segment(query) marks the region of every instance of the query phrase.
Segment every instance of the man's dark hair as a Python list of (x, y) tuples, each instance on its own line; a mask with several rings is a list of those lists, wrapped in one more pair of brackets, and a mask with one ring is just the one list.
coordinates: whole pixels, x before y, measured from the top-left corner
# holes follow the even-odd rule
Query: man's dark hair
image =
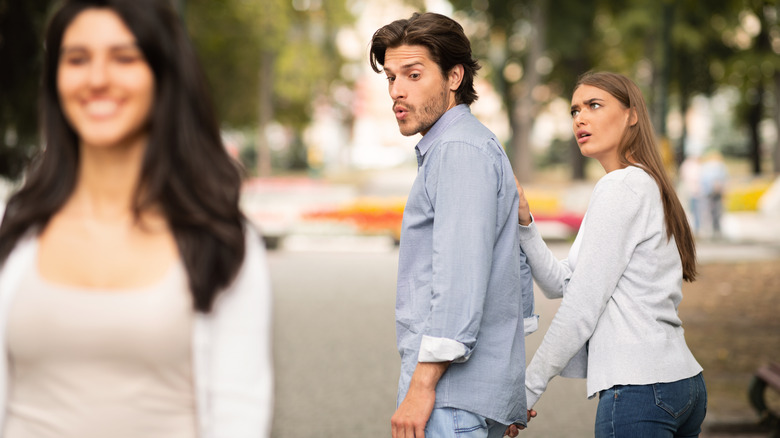
[(384, 65), (386, 49), (396, 48), (402, 45), (414, 45), (426, 47), (444, 75), (459, 64), (463, 66), (464, 70), (463, 79), (456, 93), (456, 103), (470, 105), (478, 98), (474, 86), (474, 79), (476, 72), (480, 67), (478, 63), (472, 56), (470, 43), (463, 30), (462, 26), (455, 21), (443, 15), (432, 13), (414, 13), (410, 19), (400, 19), (384, 26), (375, 32), (371, 40), (370, 57), (370, 63), (373, 70), (378, 73), (382, 71), (380, 67)]

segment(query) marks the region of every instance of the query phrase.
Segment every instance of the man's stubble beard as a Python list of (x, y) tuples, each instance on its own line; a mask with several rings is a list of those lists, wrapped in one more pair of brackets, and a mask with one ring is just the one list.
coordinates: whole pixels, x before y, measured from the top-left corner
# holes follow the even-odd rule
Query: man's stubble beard
[(447, 97), (448, 93), (447, 84), (445, 80), (442, 84), (441, 94), (433, 97), (423, 104), (418, 113), (416, 107), (409, 108), (411, 113), (413, 110), (419, 117), (419, 121), (413, 126), (406, 128), (399, 122), (399, 127), (403, 136), (411, 136), (424, 131), (427, 132), (448, 109), (448, 101)]

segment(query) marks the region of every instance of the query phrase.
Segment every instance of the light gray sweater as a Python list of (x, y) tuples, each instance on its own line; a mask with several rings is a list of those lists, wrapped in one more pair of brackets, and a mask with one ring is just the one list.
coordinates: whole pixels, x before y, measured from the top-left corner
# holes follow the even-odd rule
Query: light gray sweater
[[(675, 381), (694, 376), (702, 370), (685, 343), (682, 325), (676, 310), (682, 298), (682, 266), (675, 240), (667, 240), (663, 206), (657, 184), (643, 169), (631, 166), (606, 174), (595, 186), (583, 223), (567, 260), (558, 261), (544, 243), (533, 223), (529, 227), (520, 226), (521, 246), (526, 254), (535, 280), (548, 298), (562, 298), (561, 305), (526, 371), (526, 392), (529, 409), (536, 403), (551, 379), (566, 369), (569, 376), (587, 377), (587, 396), (592, 398), (600, 391), (619, 384), (647, 384)], [(587, 349), (587, 370), (585, 364), (583, 349)]]

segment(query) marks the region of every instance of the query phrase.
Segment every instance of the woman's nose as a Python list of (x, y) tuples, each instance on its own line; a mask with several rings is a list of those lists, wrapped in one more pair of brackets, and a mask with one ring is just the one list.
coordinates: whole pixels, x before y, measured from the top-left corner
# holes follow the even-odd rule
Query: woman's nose
[(575, 127), (577, 126), (581, 126), (582, 124), (586, 123), (586, 121), (584, 117), (582, 112), (578, 112), (573, 118), (573, 122)]
[(106, 62), (102, 60), (98, 59), (94, 59), (90, 64), (88, 73), (89, 84), (93, 87), (100, 87), (105, 86), (108, 80), (108, 66)]

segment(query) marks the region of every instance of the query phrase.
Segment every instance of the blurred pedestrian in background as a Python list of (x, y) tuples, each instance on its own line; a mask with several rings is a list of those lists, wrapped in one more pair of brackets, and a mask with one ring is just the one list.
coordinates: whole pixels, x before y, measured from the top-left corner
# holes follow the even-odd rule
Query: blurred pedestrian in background
[(163, 436), (171, 438), (262, 437), (269, 434), (272, 408), (272, 381), (270, 335), (270, 287), (262, 239), (239, 211), (240, 172), (223, 147), (204, 78), (189, 40), (170, 3), (160, 0), (73, 0), (62, 2), (48, 25), (41, 98), (45, 147), (28, 172), (22, 188), (9, 199), (0, 230), (0, 339), (6, 350), (0, 363), (0, 422), (4, 438), (47, 437), (134, 437)]
[(566, 260), (558, 261), (544, 243), (535, 226), (527, 201), (521, 187), (519, 216), (522, 248), (526, 253), (536, 282), (548, 298), (563, 298), (559, 309), (527, 369), (525, 395), (531, 408), (545, 391), (550, 380), (566, 369), (587, 378), (587, 397), (599, 396), (595, 428), (595, 437), (694, 437), (699, 435), (706, 411), (707, 398), (701, 367), (687, 347), (677, 309), (682, 297), (682, 281), (694, 281), (696, 273), (695, 244), (686, 216), (662, 163), (644, 100), (638, 87), (626, 77), (611, 73), (591, 73), (582, 76), (575, 87), (571, 104), (574, 133), (582, 154), (598, 160), (607, 173), (595, 186), (584, 220)]
[(709, 221), (711, 237), (716, 239), (722, 237), (721, 225), (721, 221), (723, 210), (723, 198), (728, 176), (728, 172), (721, 154), (715, 150), (710, 150), (705, 155), (701, 167), (701, 185), (704, 201), (706, 205), (706, 211)]
[(697, 154), (691, 154), (684, 160), (679, 169), (680, 177), (681, 192), (682, 196), (688, 200), (688, 209), (693, 219), (693, 230), (695, 234), (699, 234), (701, 227), (701, 219), (704, 200), (702, 195), (701, 178), (701, 157)]
[(519, 246), (517, 219), (518, 198), (513, 172), (503, 148), (495, 135), (472, 115), (469, 106), (477, 97), (473, 83), (479, 64), (472, 58), (470, 42), (457, 22), (438, 14), (426, 13), (395, 21), (377, 30), (371, 41), (370, 63), (374, 71), (386, 73), (393, 112), (403, 136), (423, 135), (416, 147), (419, 169), (405, 206), (400, 244), (396, 310), (397, 347), (402, 359), (396, 411), (391, 420), (393, 437), (501, 437), (508, 424), (526, 425), (526, 405), (523, 393), (525, 358), (524, 333), (536, 330), (537, 320), (533, 313), (533, 289), (530, 269)]

